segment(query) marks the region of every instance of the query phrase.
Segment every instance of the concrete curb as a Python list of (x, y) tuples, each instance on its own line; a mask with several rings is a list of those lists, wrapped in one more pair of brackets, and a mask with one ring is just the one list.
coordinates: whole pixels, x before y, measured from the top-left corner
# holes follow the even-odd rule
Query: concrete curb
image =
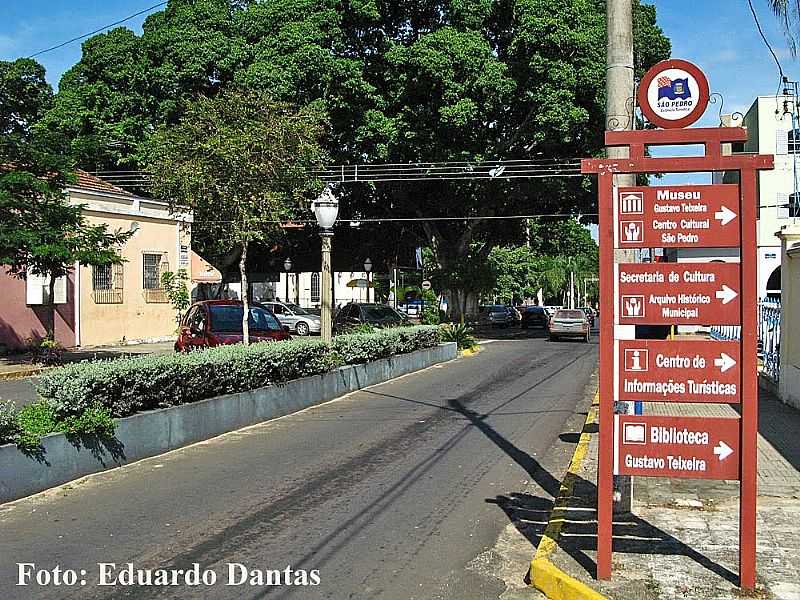
[(0, 446), (0, 503), (22, 498), (81, 477), (157, 455), (252, 425), (290, 414), (364, 388), (456, 358), (456, 343), (446, 343), (439, 346), (368, 363), (343, 367), (331, 372), (245, 392), (221, 396), (187, 404), (145, 412), (117, 420), (114, 439), (70, 438), (60, 432), (43, 437), (40, 452), (27, 455), (11, 444)]
[(0, 373), (0, 381), (3, 381), (20, 379), (36, 375), (54, 367), (27, 367), (18, 370)]
[(591, 434), (587, 432), (588, 426), (597, 423), (598, 397), (596, 394), (594, 401), (588, 412), (584, 427), (556, 499), (546, 528), (539, 543), (536, 553), (531, 563), (529, 577), (531, 584), (552, 600), (602, 600), (607, 598), (583, 583), (561, 571), (550, 561), (550, 557), (557, 547), (559, 538), (575, 482), (579, 476), (579, 471), (588, 452)]

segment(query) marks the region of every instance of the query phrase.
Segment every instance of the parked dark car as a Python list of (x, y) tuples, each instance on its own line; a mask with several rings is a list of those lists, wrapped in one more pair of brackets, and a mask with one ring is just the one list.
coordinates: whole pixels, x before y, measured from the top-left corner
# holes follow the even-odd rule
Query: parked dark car
[(576, 309), (562, 309), (555, 312), (550, 320), (549, 329), (549, 336), (551, 341), (566, 337), (580, 338), (585, 342), (590, 342), (591, 328), (587, 315), (582, 310)]
[(548, 327), (549, 321), (549, 316), (543, 306), (527, 306), (522, 312), (521, 327), (524, 329), (537, 327), (545, 329)]
[(511, 307), (503, 305), (486, 305), (480, 307), (479, 318), (479, 324), (484, 325), (489, 325), (493, 327), (499, 327), (506, 328), (516, 323), (515, 315)]
[[(207, 300), (193, 304), (182, 320), (175, 346), (175, 351), (186, 351), (243, 342), (242, 320), (243, 316), (243, 305), (241, 301), (231, 300)], [(251, 342), (290, 340), (290, 334), (270, 310), (258, 303), (251, 303), (249, 307), (249, 337)]]
[(334, 318), (333, 327), (336, 332), (343, 332), (361, 325), (369, 325), (379, 328), (393, 327), (408, 324), (408, 317), (388, 305), (371, 303), (357, 303), (353, 302), (341, 307)]

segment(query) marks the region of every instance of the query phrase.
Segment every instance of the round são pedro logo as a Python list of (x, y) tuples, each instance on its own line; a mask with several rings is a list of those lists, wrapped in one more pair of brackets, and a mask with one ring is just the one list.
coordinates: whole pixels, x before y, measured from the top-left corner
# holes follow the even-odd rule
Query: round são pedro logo
[(648, 70), (641, 81), (638, 92), (638, 101), (643, 114), (652, 123), (663, 128), (682, 128), (691, 125), (703, 115), (709, 100), (709, 86), (706, 77), (698, 67), (688, 61), (677, 59), (670, 59), (658, 63)]

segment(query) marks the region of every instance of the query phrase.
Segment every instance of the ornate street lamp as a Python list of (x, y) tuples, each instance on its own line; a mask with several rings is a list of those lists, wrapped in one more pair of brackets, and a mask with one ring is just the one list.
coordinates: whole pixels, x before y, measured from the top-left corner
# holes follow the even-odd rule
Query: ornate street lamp
[(370, 258), (366, 258), (363, 266), (365, 271), (367, 275), (367, 303), (371, 302), (370, 301), (370, 276), (372, 269), (373, 264)]
[(283, 265), (286, 274), (285, 295), (284, 302), (289, 303), (289, 274), (291, 270), (293, 265), (290, 257), (287, 257), (284, 262)]
[(318, 224), (321, 230), (320, 235), (322, 243), (322, 270), (321, 295), (322, 299), (321, 314), (321, 337), (323, 341), (330, 342), (332, 338), (332, 285), (331, 252), (333, 230), (338, 214), (339, 203), (330, 186), (326, 186), (322, 193), (313, 203), (313, 210)]

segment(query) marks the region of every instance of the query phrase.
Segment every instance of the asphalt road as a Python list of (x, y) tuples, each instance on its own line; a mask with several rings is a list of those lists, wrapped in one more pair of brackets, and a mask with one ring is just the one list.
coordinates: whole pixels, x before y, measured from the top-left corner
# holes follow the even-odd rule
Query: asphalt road
[[(483, 344), (482, 352), (374, 387), (309, 410), (103, 474), (0, 507), (0, 598), (325, 598), (448, 599), (537, 597), (522, 581), (535, 542), (518, 533), (519, 518), (509, 519), (511, 498), (527, 498), (531, 523), (545, 523), (550, 500), (556, 491), (584, 418), (598, 346), (572, 342), (551, 343), (540, 337), (518, 337)], [(139, 569), (189, 569), (194, 562), (218, 575), (215, 586), (98, 586), (99, 562), (132, 563)], [(250, 570), (265, 569), (319, 570), (319, 586), (226, 586), (229, 563), (240, 563)], [(15, 586), (20, 562), (35, 563), (37, 569), (76, 569), (79, 581), (75, 585)]]

